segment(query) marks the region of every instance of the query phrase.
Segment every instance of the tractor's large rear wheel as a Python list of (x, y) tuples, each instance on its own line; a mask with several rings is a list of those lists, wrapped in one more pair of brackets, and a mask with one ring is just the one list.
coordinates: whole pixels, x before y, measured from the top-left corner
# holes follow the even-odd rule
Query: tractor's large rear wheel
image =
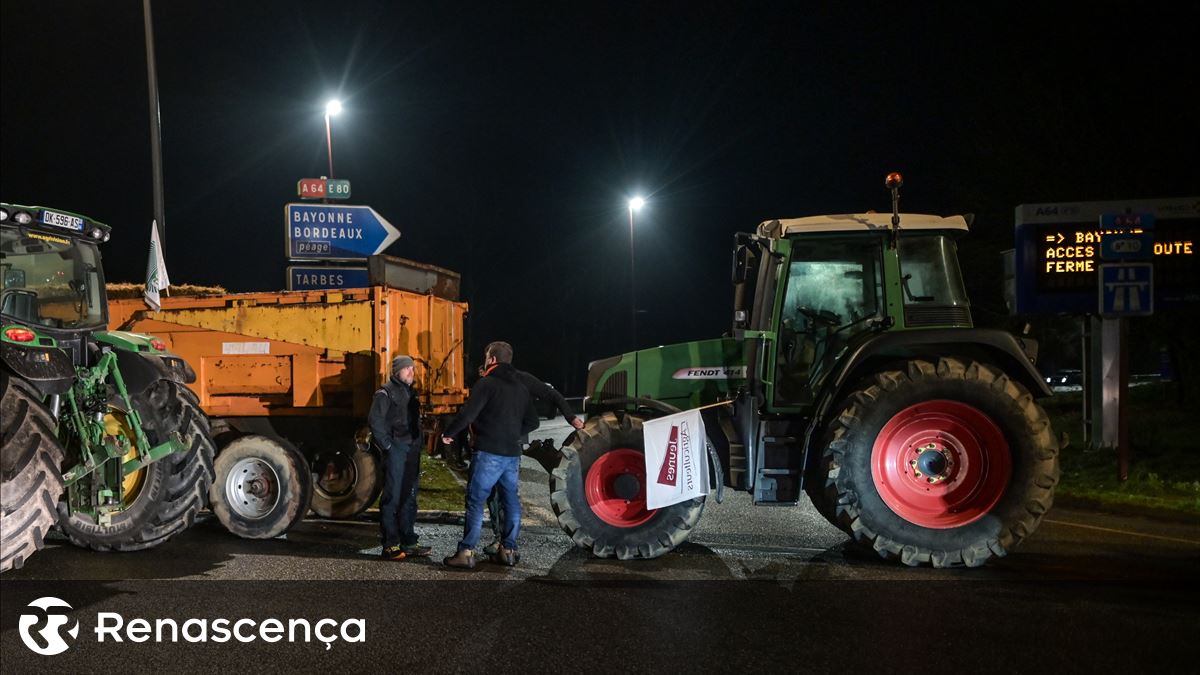
[[(155, 547), (190, 527), (206, 503), (209, 487), (213, 481), (215, 444), (212, 438), (208, 419), (195, 396), (185, 385), (161, 379), (133, 400), (149, 442), (153, 446), (165, 443), (172, 432), (177, 431), (192, 442), (187, 451), (168, 456), (126, 476), (123, 482), (124, 510), (114, 514), (108, 523), (102, 524), (91, 514), (69, 509), (65, 501), (59, 504), (60, 526), (74, 544), (100, 551), (134, 551)], [(133, 432), (127, 420), (127, 414), (111, 404), (105, 420), (106, 433), (124, 436), (133, 448)], [(136, 450), (132, 448), (125, 461), (136, 459)]]
[(944, 357), (935, 364), (914, 359), (904, 369), (884, 372), (845, 400), (830, 429), (822, 462), (826, 501), (833, 506), (835, 524), (885, 558), (899, 559), (907, 565), (976, 566), (1007, 553), (1035, 530), (1051, 504), (1059, 475), (1058, 448), (1047, 415), (1025, 388), (992, 365)]
[(36, 390), (25, 381), (0, 370), (0, 492), (0, 572), (21, 567), (30, 556), (43, 547), (45, 534), (52, 528), (57, 520), (56, 504), (63, 491), (61, 471), (64, 451), (55, 433), (55, 421)]
[(578, 546), (591, 550), (597, 556), (623, 559), (655, 558), (673, 549), (686, 540), (702, 514), (705, 498), (697, 498), (660, 509), (647, 509), (642, 420), (632, 416), (607, 413), (589, 420), (584, 428), (573, 434), (561, 451), (563, 456), (558, 467), (551, 472), (550, 486), (552, 507), (560, 525)]

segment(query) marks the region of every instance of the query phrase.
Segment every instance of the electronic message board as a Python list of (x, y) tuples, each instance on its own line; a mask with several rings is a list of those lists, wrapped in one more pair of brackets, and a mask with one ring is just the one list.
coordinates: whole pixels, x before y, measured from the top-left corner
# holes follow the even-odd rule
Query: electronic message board
[(1200, 304), (1200, 197), (1174, 199), (1086, 202), (1022, 205), (1016, 208), (1015, 243), (1015, 314), (1057, 313), (1097, 313), (1098, 272), (1102, 259), (1102, 242), (1108, 238), (1153, 240), (1152, 254), (1143, 258), (1154, 264), (1154, 306), (1156, 311), (1174, 309)]

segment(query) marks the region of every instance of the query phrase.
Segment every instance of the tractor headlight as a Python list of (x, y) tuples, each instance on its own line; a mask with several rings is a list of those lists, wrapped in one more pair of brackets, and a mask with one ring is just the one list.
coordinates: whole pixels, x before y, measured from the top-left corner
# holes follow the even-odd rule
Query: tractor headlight
[(9, 217), (9, 213), (7, 209), (0, 208), (0, 222), (7, 221)]
[(22, 225), (26, 225), (32, 222), (32, 217), (29, 213), (25, 212), (17, 212), (14, 217), (14, 220), (18, 223)]
[(93, 228), (89, 234), (95, 239), (100, 239), (103, 235), (103, 231), (99, 228)]
[(107, 242), (109, 241), (111, 237), (111, 232), (107, 232), (103, 234), (102, 242)]

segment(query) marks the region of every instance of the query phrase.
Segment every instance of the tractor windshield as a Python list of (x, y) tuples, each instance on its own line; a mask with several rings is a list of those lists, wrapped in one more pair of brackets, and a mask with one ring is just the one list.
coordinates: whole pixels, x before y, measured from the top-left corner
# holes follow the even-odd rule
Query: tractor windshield
[(93, 327), (104, 323), (104, 294), (99, 251), (93, 243), (49, 235), (21, 228), (5, 228), (0, 233), (0, 313), (8, 320), (50, 328), (74, 328)]
[(787, 405), (807, 403), (852, 336), (869, 329), (869, 320), (879, 315), (882, 295), (881, 248), (877, 242), (864, 242), (863, 238), (848, 239), (827, 239), (796, 240), (793, 245), (782, 306), (780, 310), (776, 362), (776, 402)]
[(899, 253), (905, 304), (926, 304), (944, 306), (964, 306), (969, 304), (964, 288), (954, 242), (948, 236), (939, 235), (935, 236), (908, 236), (900, 238)]

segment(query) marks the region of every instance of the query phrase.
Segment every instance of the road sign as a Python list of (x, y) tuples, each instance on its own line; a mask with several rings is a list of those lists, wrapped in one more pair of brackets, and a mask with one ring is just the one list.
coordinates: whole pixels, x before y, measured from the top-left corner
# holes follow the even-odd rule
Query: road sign
[(286, 254), (289, 259), (300, 260), (358, 260), (382, 252), (400, 237), (400, 232), (378, 213), (368, 206), (317, 204), (293, 204), (285, 205)]
[(1106, 234), (1102, 236), (1100, 257), (1104, 260), (1149, 260), (1153, 258), (1154, 238), (1154, 231), (1146, 231), (1139, 233)]
[(329, 179), (327, 182), (326, 193), (329, 199), (348, 199), (351, 195), (351, 188), (349, 180), (341, 179)]
[(1154, 265), (1150, 263), (1107, 263), (1099, 265), (1099, 313), (1105, 317), (1139, 316), (1152, 314), (1154, 301), (1153, 287)]
[[(1143, 252), (1149, 248), (1155, 269), (1154, 277), (1155, 307), (1159, 310), (1195, 308), (1200, 299), (1200, 197), (1170, 199), (1021, 205), (1016, 208), (1014, 278), (1015, 314), (1064, 313), (1086, 314), (1096, 312), (1097, 268), (1104, 259), (1104, 240), (1113, 236), (1137, 235)], [(1115, 245), (1127, 256), (1134, 244)]]
[(319, 179), (306, 178), (298, 181), (297, 186), (297, 193), (300, 198), (311, 199), (325, 198), (327, 191), (327, 180), (323, 178)]
[(295, 291), (330, 289), (364, 288), (369, 286), (368, 271), (366, 267), (327, 267), (305, 266), (289, 266), (287, 270), (288, 277), (286, 289)]

